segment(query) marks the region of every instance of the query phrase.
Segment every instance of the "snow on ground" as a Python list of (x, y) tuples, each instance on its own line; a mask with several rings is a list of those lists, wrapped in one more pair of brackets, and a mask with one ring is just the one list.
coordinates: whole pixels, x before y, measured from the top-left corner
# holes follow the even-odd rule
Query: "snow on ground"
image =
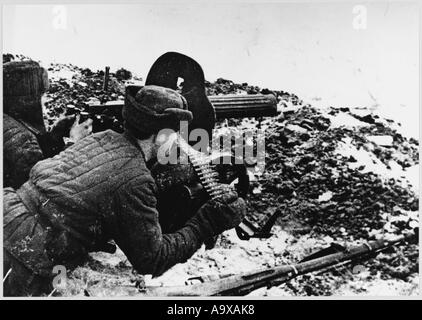
[(72, 87), (74, 82), (72, 80), (74, 76), (78, 75), (78, 73), (74, 70), (72, 70), (68, 67), (61, 68), (63, 67), (59, 68), (55, 68), (48, 71), (48, 76), (51, 81), (55, 81), (64, 80), (71, 87)]
[[(364, 173), (368, 172), (372, 172), (379, 175), (385, 179), (393, 178), (401, 181), (404, 179), (406, 179), (409, 172), (402, 169), (402, 167), (393, 160), (389, 161), (390, 170), (389, 168), (371, 152), (359, 147), (359, 149), (352, 144), (352, 138), (344, 138), (339, 144), (336, 153), (342, 156), (347, 158), (352, 157), (356, 159), (356, 162), (349, 162), (348, 164), (351, 169), (356, 169), (360, 167), (365, 167), (360, 171)], [(417, 184), (415, 187), (418, 188)]]
[[(298, 261), (318, 248), (323, 247), (330, 243), (333, 239), (329, 237), (318, 239), (307, 235), (297, 238), (285, 231), (279, 226), (273, 226), (273, 236), (267, 239), (261, 239), (253, 238), (247, 241), (238, 238), (234, 229), (224, 232), (213, 249), (207, 250), (202, 246), (186, 263), (179, 263), (157, 278), (145, 277), (145, 285), (150, 286), (170, 286), (185, 285), (188, 279), (199, 276), (207, 280), (217, 279), (223, 276), (250, 272), (282, 264), (290, 264), (292, 259)], [(85, 289), (92, 295), (96, 296), (117, 295), (127, 295), (133, 292), (132, 274), (130, 270), (130, 264), (122, 251), (118, 249), (115, 254), (100, 252), (91, 254), (94, 263), (77, 268), (72, 274), (66, 291), (62, 295), (75, 294), (81, 295), (81, 288)], [(102, 275), (96, 270), (95, 266), (101, 266)], [(289, 259), (284, 258), (289, 255)], [(196, 283), (193, 279), (191, 283)]]
[(415, 276), (411, 277), (410, 281), (403, 281), (390, 279), (386, 280), (377, 275), (371, 282), (365, 277), (358, 278), (354, 282), (341, 285), (333, 294), (337, 296), (357, 296), (361, 297), (364, 296), (368, 297), (387, 296), (419, 296), (419, 277)]
[(331, 123), (330, 127), (332, 128), (347, 127), (358, 127), (369, 126), (369, 124), (361, 121), (348, 114), (344, 113), (338, 113), (338, 114), (334, 116), (329, 115), (325, 115), (330, 119)]

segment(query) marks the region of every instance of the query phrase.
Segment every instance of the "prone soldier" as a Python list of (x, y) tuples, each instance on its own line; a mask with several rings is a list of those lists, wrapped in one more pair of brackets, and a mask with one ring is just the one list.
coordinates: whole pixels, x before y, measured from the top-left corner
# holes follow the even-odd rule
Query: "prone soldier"
[(89, 252), (104, 250), (109, 240), (114, 240), (122, 250), (138, 273), (158, 276), (174, 265), (187, 260), (208, 239), (239, 224), (246, 211), (245, 201), (232, 191), (217, 199), (208, 201), (177, 231), (163, 235), (158, 219), (157, 202), (157, 187), (149, 169), (156, 160), (158, 150), (166, 141), (159, 131), (168, 128), (177, 130), (180, 121), (192, 121), (192, 113), (188, 110), (185, 98), (173, 90), (157, 86), (145, 86), (136, 93), (133, 103), (125, 105), (123, 110), (124, 134), (108, 130), (87, 136), (54, 157), (40, 161), (30, 171), (29, 180), (18, 189), (4, 188), (4, 272), (9, 274), (4, 283), (4, 294), (8, 296), (41, 295), (52, 291), (53, 266), (64, 265), (68, 271), (85, 262)]

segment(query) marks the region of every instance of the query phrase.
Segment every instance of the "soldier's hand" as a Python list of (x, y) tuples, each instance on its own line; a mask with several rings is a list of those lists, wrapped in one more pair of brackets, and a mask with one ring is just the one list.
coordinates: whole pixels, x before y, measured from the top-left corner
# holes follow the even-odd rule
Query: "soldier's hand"
[(72, 116), (67, 116), (58, 120), (54, 125), (50, 131), (50, 132), (54, 137), (58, 138), (69, 137), (70, 131), (75, 121), (75, 115), (70, 115)]
[(71, 141), (75, 142), (81, 139), (82, 139), (92, 133), (92, 119), (88, 119), (85, 121), (79, 124), (80, 115), (77, 115), (75, 120), (70, 130), (69, 137)]
[(212, 229), (214, 235), (238, 226), (242, 220), (246, 213), (246, 204), (244, 200), (238, 196), (236, 192), (232, 188), (227, 188), (222, 196), (214, 200), (210, 200), (201, 207), (200, 213)]

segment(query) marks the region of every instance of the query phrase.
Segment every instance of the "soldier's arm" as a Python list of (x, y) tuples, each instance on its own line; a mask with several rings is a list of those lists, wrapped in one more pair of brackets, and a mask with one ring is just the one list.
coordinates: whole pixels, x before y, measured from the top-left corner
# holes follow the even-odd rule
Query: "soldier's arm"
[[(150, 274), (157, 276), (161, 274), (177, 263), (184, 262), (194, 254), (202, 244), (204, 240), (209, 238), (214, 235), (213, 228), (204, 221), (201, 214), (198, 214), (189, 220), (184, 227), (174, 233), (168, 234), (162, 234), (161, 228), (158, 221), (158, 212), (156, 208), (156, 187), (154, 181), (148, 180), (148, 181), (133, 183), (126, 186), (116, 193), (115, 200), (115, 208), (116, 222), (113, 227), (114, 231), (114, 239), (119, 247), (122, 249), (135, 269), (142, 274)], [(207, 210), (206, 207), (201, 210)]]
[(3, 149), (4, 171), (4, 187), (10, 187), (19, 188), (22, 184), (28, 180), (30, 170), (36, 163), (44, 158), (36, 137), (26, 128), (20, 123), (8, 115), (4, 114), (3, 119)]
[[(92, 119), (89, 119), (79, 124), (79, 116), (67, 116), (67, 117), (60, 119), (49, 132), (44, 133), (37, 138), (43, 152), (45, 158), (52, 157), (59, 153), (77, 141), (92, 133)], [(65, 137), (69, 137), (67, 143), (65, 141)]]

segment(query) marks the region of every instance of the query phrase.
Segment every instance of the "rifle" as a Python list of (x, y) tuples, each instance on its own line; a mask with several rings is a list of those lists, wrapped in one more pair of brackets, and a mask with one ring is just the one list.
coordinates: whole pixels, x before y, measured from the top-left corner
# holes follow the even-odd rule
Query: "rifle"
[(366, 242), (364, 244), (347, 248), (337, 244), (335, 244), (312, 255), (293, 265), (285, 265), (227, 277), (212, 281), (206, 281), (198, 284), (182, 286), (148, 286), (142, 289), (142, 295), (151, 296), (242, 296), (247, 294), (254, 290), (265, 286), (270, 287), (279, 285), (301, 275), (320, 270), (327, 270), (336, 266), (372, 258), (382, 251), (406, 241), (412, 240), (417, 241), (417, 229), (416, 232), (410, 232), (406, 234), (398, 236), (392, 239), (383, 239)]

